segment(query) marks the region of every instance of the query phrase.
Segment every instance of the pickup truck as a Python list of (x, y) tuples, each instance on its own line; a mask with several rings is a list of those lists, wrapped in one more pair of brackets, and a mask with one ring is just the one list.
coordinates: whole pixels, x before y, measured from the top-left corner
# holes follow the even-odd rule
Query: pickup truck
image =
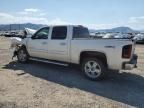
[(94, 39), (90, 38), (90, 36), (88, 28), (82, 26), (76, 25), (58, 25), (56, 26), (50, 26), (44, 27), (33, 33), (27, 35), (25, 38), (21, 39), (12, 39), (12, 43), (11, 46), (14, 50), (13, 49), (14, 57), (17, 56), (18, 61), (22, 63), (25, 63), (29, 61), (29, 60), (33, 60), (42, 62), (51, 63), (59, 65), (68, 66), (68, 64), (76, 64), (80, 66), (82, 71), (86, 77), (90, 79), (91, 80), (100, 80), (104, 78), (108, 72), (108, 70), (129, 70), (135, 68), (137, 63), (137, 55), (134, 54), (135, 48), (135, 43), (133, 40), (129, 39), (100, 39), (102, 38)]

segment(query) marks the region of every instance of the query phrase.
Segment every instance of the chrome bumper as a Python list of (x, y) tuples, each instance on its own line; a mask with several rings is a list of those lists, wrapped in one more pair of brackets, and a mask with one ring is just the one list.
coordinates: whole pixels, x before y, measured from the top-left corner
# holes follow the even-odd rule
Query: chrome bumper
[(135, 54), (134, 54), (131, 60), (129, 61), (131, 62), (127, 62), (123, 64), (123, 69), (126, 70), (132, 70), (133, 68), (137, 68), (137, 62), (138, 56)]

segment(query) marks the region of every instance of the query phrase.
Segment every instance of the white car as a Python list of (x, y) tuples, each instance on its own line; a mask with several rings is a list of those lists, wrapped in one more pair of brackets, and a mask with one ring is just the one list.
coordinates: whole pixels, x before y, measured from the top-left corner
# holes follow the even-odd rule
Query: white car
[(144, 43), (144, 35), (142, 34), (138, 34), (133, 38), (136, 42), (137, 43)]
[(67, 66), (70, 63), (79, 65), (81, 68), (86, 77), (87, 77), (92, 80), (99, 80), (103, 78), (107, 74), (109, 69), (115, 70), (128, 69), (132, 69), (136, 66), (137, 62), (137, 57), (134, 53), (135, 48), (135, 44), (132, 40), (128, 39), (104, 39), (98, 38), (94, 39), (90, 38), (89, 32), (87, 28), (82, 26), (72, 25), (61, 25), (59, 26), (50, 26), (44, 27), (35, 32), (33, 35), (30, 35), (23, 39), (14, 42), (14, 38), (11, 46), (15, 49), (14, 52), (14, 56), (17, 56), (19, 62), (24, 63), (25, 63), (29, 60), (33, 60), (43, 62), (50, 63)]

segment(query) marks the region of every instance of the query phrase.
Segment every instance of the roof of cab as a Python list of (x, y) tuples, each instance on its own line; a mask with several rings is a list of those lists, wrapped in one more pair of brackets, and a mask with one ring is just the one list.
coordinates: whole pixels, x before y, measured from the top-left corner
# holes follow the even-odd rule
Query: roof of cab
[(63, 26), (67, 26), (80, 27), (85, 27), (82, 25), (48, 25), (43, 27), (56, 27)]

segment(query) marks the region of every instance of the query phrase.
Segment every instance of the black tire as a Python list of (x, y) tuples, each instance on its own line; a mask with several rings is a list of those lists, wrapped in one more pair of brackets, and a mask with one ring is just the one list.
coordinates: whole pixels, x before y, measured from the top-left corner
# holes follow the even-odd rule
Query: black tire
[[(87, 58), (83, 60), (81, 65), (82, 69), (82, 73), (83, 71), (85, 75), (88, 79), (95, 81), (98, 81), (104, 79), (106, 75), (107, 71), (107, 66), (100, 60), (96, 58)], [(93, 66), (91, 66), (91, 69), (90, 67), (89, 69), (90, 66), (87, 64), (91, 64), (92, 65), (92, 62), (93, 64)]]
[[(27, 63), (29, 59), (29, 56), (27, 51), (26, 48), (23, 47), (19, 49), (17, 53), (17, 58), (20, 63)], [(23, 53), (23, 54), (22, 55), (22, 53)]]

